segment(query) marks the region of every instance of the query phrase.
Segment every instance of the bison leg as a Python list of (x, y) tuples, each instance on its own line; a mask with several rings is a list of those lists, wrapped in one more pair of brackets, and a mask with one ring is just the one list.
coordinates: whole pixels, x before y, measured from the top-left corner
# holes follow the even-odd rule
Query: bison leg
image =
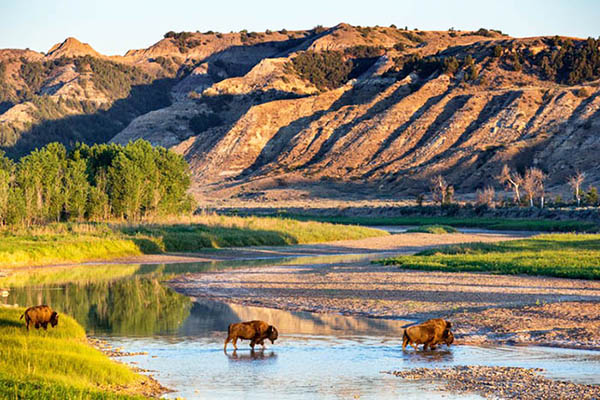
[(252, 350), (253, 352), (256, 344), (256, 339), (252, 339), (250, 343), (250, 346)]
[(403, 342), (402, 348), (403, 352), (405, 350), (407, 345), (409, 344), (409, 340), (407, 335), (405, 334), (404, 333)]
[(232, 343), (233, 343), (234, 351), (237, 350), (237, 339), (239, 338), (235, 337), (234, 336)]
[(40, 324), (36, 322), (34, 326), (37, 330), (38, 329), (40, 328)]
[(48, 323), (46, 322), (45, 322), (41, 324), (43, 325), (42, 326), (44, 330), (47, 330)]
[(228, 335), (224, 343), (224, 350), (226, 353), (228, 343), (229, 343), (231, 339), (229, 335)]

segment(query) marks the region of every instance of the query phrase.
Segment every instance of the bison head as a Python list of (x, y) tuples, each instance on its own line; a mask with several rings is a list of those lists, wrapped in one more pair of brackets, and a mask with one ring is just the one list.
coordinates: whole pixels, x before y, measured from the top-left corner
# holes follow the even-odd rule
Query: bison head
[(449, 331), (447, 335), (444, 337), (443, 342), (448, 346), (450, 346), (454, 341), (454, 335)]
[(55, 310), (51, 315), (50, 319), (50, 323), (52, 327), (55, 327), (58, 323), (58, 314)]
[(278, 332), (276, 328), (274, 326), (270, 325), (269, 326), (266, 332), (268, 338), (271, 342), (273, 345), (274, 341), (278, 338)]

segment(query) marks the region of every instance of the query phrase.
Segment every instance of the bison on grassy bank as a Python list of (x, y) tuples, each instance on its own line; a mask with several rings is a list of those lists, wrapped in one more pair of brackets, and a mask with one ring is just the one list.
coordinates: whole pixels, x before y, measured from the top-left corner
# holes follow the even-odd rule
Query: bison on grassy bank
[(431, 319), (419, 325), (409, 327), (404, 330), (403, 341), (403, 351), (409, 343), (411, 345), (417, 350), (419, 344), (423, 344), (423, 350), (434, 349), (439, 344), (444, 343), (449, 346), (453, 343), (454, 337), (450, 329), (452, 325), (450, 322), (442, 319)]
[(48, 323), (54, 328), (58, 323), (58, 313), (48, 306), (46, 305), (40, 305), (27, 308), (20, 318), (21, 319), (25, 318), (26, 327), (28, 331), (31, 323), (38, 330), (40, 326), (47, 330)]
[(255, 320), (253, 321), (229, 324), (227, 338), (224, 344), (224, 351), (226, 351), (228, 342), (232, 341), (235, 351), (237, 347), (236, 343), (238, 339), (246, 340), (250, 340), (250, 346), (253, 351), (256, 344), (261, 344), (264, 348), (264, 340), (269, 339), (273, 343), (278, 337), (278, 331), (274, 326), (270, 325), (263, 321)]

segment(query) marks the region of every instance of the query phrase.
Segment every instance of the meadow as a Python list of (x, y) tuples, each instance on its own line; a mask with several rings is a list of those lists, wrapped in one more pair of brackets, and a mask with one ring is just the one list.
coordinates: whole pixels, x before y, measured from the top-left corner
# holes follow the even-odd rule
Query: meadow
[(583, 232), (593, 233), (600, 232), (600, 226), (594, 222), (571, 220), (514, 219), (506, 218), (464, 217), (430, 216), (373, 217), (351, 216), (325, 216), (281, 214), (287, 218), (293, 218), (302, 221), (315, 221), (366, 226), (411, 226), (434, 225), (443, 225), (455, 227), (476, 228), (495, 230), (522, 231), (559, 232)]
[(347, 239), (358, 239), (377, 236), (388, 235), (385, 231), (359, 226), (347, 226), (321, 222), (269, 217), (245, 217), (210, 215), (201, 215), (192, 217), (164, 219), (160, 221), (135, 224), (119, 223), (60, 223), (26, 229), (6, 229), (0, 233), (0, 267), (12, 268), (26, 266), (81, 262), (93, 260), (107, 260), (117, 258), (169, 252), (190, 252), (206, 249), (263, 245), (278, 246), (322, 242)]
[(435, 270), (449, 272), (471, 271), (498, 274), (522, 274), (584, 279), (600, 279), (600, 235), (584, 234), (545, 234), (522, 240), (509, 241), (492, 244), (478, 243), (459, 245), (455, 245), (423, 251), (414, 255), (394, 257), (376, 261), (385, 265), (396, 265), (402, 269)]
[(26, 331), (23, 321), (18, 319), (25, 309), (0, 307), (0, 399), (79, 399), (132, 400), (146, 398), (135, 394), (136, 388), (146, 383), (148, 378), (136, 373), (126, 366), (111, 360), (105, 355), (88, 344), (83, 327), (66, 315), (59, 315), (59, 325), (54, 328)]

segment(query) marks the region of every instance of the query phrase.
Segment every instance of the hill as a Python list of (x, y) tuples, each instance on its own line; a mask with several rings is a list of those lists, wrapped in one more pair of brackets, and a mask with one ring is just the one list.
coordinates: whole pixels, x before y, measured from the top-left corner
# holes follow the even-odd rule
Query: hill
[(281, 196), (413, 196), (426, 190), (432, 177), (440, 173), (461, 192), (471, 192), (492, 183), (505, 163), (519, 171), (534, 165), (547, 172), (549, 186), (563, 189), (566, 178), (576, 170), (586, 171), (588, 184), (599, 182), (598, 150), (600, 56), (597, 41), (558, 37), (512, 38), (497, 31), (482, 29), (474, 32), (405, 30), (393, 27), (363, 27), (340, 24), (334, 27), (299, 31), (216, 33), (168, 32), (163, 39), (147, 49), (129, 51), (123, 56), (100, 56), (90, 47), (69, 39), (44, 55), (21, 50), (0, 50), (1, 93), (0, 140), (8, 153), (19, 154), (52, 139), (68, 144), (78, 140), (92, 142), (111, 140), (120, 144), (139, 138), (177, 150), (191, 163), (196, 195), (264, 200)]

